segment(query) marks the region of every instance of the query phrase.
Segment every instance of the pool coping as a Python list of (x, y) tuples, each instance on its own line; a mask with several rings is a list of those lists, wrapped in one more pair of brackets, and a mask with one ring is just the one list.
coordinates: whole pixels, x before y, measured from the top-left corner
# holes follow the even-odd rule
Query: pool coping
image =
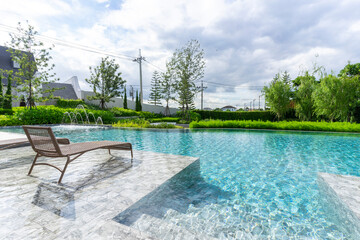
[[(306, 133), (313, 133), (334, 134), (343, 134), (360, 135), (360, 132), (344, 132), (322, 131), (316, 131), (302, 130), (280, 129), (265, 129), (243, 128), (181, 128), (146, 128), (124, 127), (113, 127), (112, 125), (108, 124), (101, 125), (91, 124), (33, 124), (36, 126), (63, 126), (61, 125), (70, 126), (97, 126), (107, 128), (131, 130), (154, 131), (184, 131), (189, 132), (193, 130), (232, 130), (237, 131), (235, 130), (244, 131), (260, 131), (279, 132), (283, 132)], [(15, 126), (0, 126), (0, 129), (5, 129), (18, 128), (23, 126), (21, 125), (17, 125)]]

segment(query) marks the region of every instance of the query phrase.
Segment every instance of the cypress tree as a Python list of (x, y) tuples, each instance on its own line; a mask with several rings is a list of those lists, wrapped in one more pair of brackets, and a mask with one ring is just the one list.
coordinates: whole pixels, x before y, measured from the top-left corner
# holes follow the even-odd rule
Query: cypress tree
[(124, 92), (123, 107), (124, 109), (128, 109), (127, 104), (127, 98), (126, 87), (124, 88)]
[(161, 99), (163, 98), (161, 84), (161, 76), (158, 71), (154, 71), (151, 81), (151, 88), (149, 98), (149, 103), (152, 104), (156, 105), (161, 106)]
[(3, 77), (1, 73), (0, 74), (0, 108), (4, 107), (3, 106), (3, 98), (4, 100), (3, 94), (3, 90), (2, 79)]
[(7, 89), (3, 103), (3, 108), (6, 109), (12, 109), (12, 95), (11, 90), (12, 92), (11, 88), (12, 76), (12, 72), (9, 72), (8, 74), (7, 81), (8, 79)]
[(138, 91), (136, 91), (135, 107), (135, 111), (140, 111), (139, 106), (139, 102)]

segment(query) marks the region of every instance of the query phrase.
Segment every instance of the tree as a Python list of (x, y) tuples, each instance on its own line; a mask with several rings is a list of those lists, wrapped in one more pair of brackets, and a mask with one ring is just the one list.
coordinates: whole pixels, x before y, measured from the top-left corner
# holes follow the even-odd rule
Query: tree
[(87, 98), (90, 100), (100, 100), (100, 106), (103, 110), (106, 106), (106, 102), (115, 101), (111, 99), (122, 94), (121, 88), (122, 89), (126, 81), (121, 78), (121, 72), (117, 72), (120, 66), (116, 64), (114, 59), (109, 60), (107, 56), (106, 58), (102, 58), (100, 65), (95, 67), (96, 68), (89, 67), (91, 75), (89, 79), (84, 80), (93, 88), (94, 96), (88, 96)]
[(162, 95), (161, 80), (161, 76), (158, 71), (154, 71), (151, 81), (151, 90), (149, 97), (149, 103), (152, 104), (161, 106), (161, 102), (160, 102), (163, 96)]
[(4, 98), (3, 93), (3, 85), (2, 81), (3, 77), (2, 73), (0, 71), (0, 108), (4, 107), (3, 106), (3, 102)]
[(7, 82), (7, 90), (5, 94), (5, 96), (3, 102), (3, 108), (6, 109), (12, 109), (12, 78), (13, 74), (12, 71), (8, 71)]
[(204, 55), (204, 50), (200, 48), (199, 42), (195, 40), (191, 40), (185, 46), (180, 49), (178, 49), (174, 52), (169, 64), (174, 75), (174, 89), (177, 94), (177, 99), (175, 100), (179, 103), (182, 110), (183, 118), (186, 120), (190, 120), (189, 111), (194, 105), (194, 100), (196, 93), (200, 92), (200, 87), (196, 86), (196, 81), (202, 79), (204, 75), (205, 64)]
[(270, 110), (276, 114), (278, 119), (279, 120), (284, 117), (285, 113), (288, 111), (292, 94), (290, 83), (290, 78), (288, 73), (284, 72), (283, 76), (279, 73), (276, 74), (269, 86), (264, 86), (263, 91), (265, 95), (266, 105), (270, 107)]
[(52, 71), (55, 65), (49, 63), (52, 58), (49, 53), (52, 48), (44, 49), (44, 44), (36, 39), (36, 35), (39, 33), (30, 25), (28, 23), (26, 28), (22, 27), (21, 23), (18, 23), (17, 34), (10, 33), (11, 40), (9, 44), (9, 49), (7, 50), (11, 55), (13, 61), (19, 64), (19, 70), (14, 72), (14, 78), (18, 84), (17, 91), (27, 93), (27, 105), (31, 108), (35, 106), (35, 102), (42, 101), (46, 101), (52, 98), (52, 94), (56, 89), (46, 87), (49, 83), (57, 81), (55, 75)]
[(306, 71), (303, 76), (299, 76), (292, 82), (296, 83), (295, 100), (296, 104), (295, 105), (296, 114), (301, 120), (310, 121), (314, 113), (313, 95), (312, 97), (312, 95), (315, 89), (316, 85), (316, 80), (314, 76), (310, 75), (308, 71)]
[(136, 91), (136, 96), (135, 107), (135, 111), (142, 111), (142, 107), (141, 102), (140, 100), (138, 91)]
[(123, 107), (124, 109), (128, 109), (127, 104), (127, 96), (126, 87), (124, 87), (124, 92)]
[(360, 75), (360, 63), (352, 64), (349, 62), (348, 63), (340, 72), (338, 76), (340, 77), (341, 76), (345, 75), (349, 77), (356, 76), (356, 75)]
[(315, 112), (318, 116), (324, 116), (330, 119), (330, 121), (338, 120), (345, 121), (350, 121), (358, 99), (359, 84), (358, 77), (355, 78), (344, 75), (340, 77), (337, 77), (333, 75), (328, 75), (321, 79), (320, 83), (317, 87), (313, 93)]
[(173, 94), (174, 94), (174, 90), (173, 73), (170, 65), (167, 62), (166, 67), (166, 72), (161, 74), (161, 83), (162, 93), (161, 91), (164, 101), (165, 99), (166, 105), (164, 115), (166, 116), (170, 116), (169, 101), (174, 99)]

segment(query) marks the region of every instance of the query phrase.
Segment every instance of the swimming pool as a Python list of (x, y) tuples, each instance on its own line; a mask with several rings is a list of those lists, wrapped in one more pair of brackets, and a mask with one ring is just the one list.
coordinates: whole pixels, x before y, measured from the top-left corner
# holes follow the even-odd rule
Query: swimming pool
[[(100, 140), (111, 140), (131, 142), (136, 150), (150, 151), (199, 157), (200, 161), (179, 174), (154, 196), (149, 197), (146, 201), (150, 201), (153, 208), (166, 208), (153, 215), (165, 221), (189, 229), (193, 232), (204, 233), (210, 237), (236, 239), (240, 236), (245, 237), (284, 239), (294, 238), (301, 239), (349, 239), (350, 237), (338, 223), (333, 223), (323, 208), (317, 182), (317, 172), (324, 172), (360, 176), (360, 151), (358, 147), (360, 143), (359, 134), (330, 134), (295, 132), (256, 131), (242, 130), (155, 130), (93, 129), (77, 131), (59, 129), (55, 132), (58, 137), (68, 137), (73, 142)], [(149, 203), (144, 201), (128, 211), (133, 215), (140, 211), (147, 211)], [(131, 226), (135, 221), (120, 212), (118, 217), (114, 220)], [(165, 193), (170, 189), (174, 191), (171, 197)], [(0, 130), (17, 132), (22, 130), (16, 129)]]

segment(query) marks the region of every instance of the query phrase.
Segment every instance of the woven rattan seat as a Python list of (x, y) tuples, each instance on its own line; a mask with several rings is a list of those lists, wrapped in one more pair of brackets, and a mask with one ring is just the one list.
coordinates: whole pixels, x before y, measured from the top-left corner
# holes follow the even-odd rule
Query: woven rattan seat
[[(45, 165), (53, 167), (60, 171), (61, 175), (57, 183), (61, 183), (63, 177), (67, 167), (69, 163), (73, 161), (80, 156), (85, 153), (93, 150), (100, 149), (108, 149), (109, 154), (111, 154), (110, 150), (126, 150), (131, 151), (131, 162), (132, 164), (133, 154), (132, 147), (131, 143), (118, 142), (112, 141), (96, 141), (92, 142), (72, 143), (68, 141), (62, 140), (60, 143), (68, 143), (64, 145), (59, 144), (59, 140), (56, 139), (51, 127), (31, 126), (23, 126), (26, 135), (34, 151), (37, 153), (30, 169), (28, 175), (30, 175), (34, 166), (37, 165)], [(57, 158), (58, 157), (66, 157), (67, 160), (63, 169), (48, 163), (36, 163), (38, 157), (42, 157), (41, 156)]]
[[(21, 146), (27, 144), (29, 144), (29, 142), (28, 138), (18, 138), (14, 139), (0, 140), (0, 150), (2, 150), (14, 147)], [(56, 139), (59, 144), (68, 144), (70, 143), (69, 139), (65, 138), (58, 138)]]

